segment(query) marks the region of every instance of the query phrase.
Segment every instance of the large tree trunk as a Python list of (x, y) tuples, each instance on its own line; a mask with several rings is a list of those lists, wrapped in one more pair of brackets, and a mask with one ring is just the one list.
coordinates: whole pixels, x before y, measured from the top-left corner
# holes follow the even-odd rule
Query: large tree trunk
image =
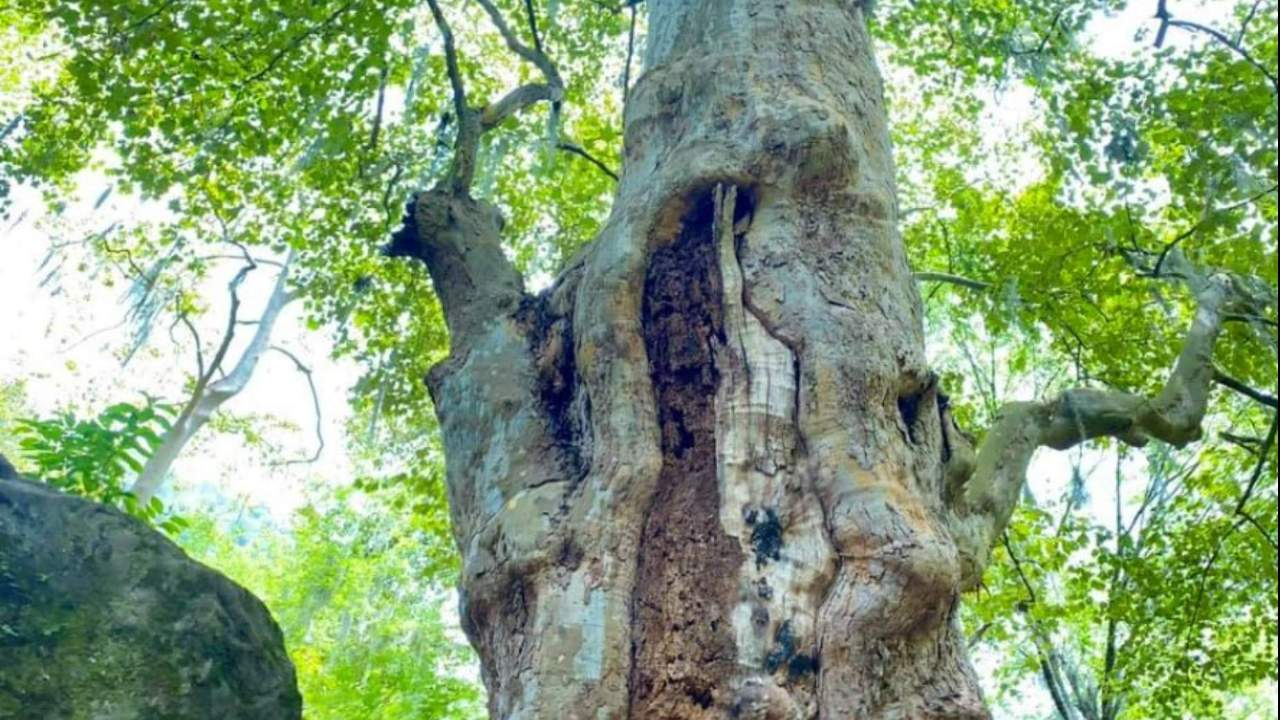
[(897, 230), (894, 173), (881, 86), (860, 4), (843, 0), (649, 0), (650, 32), (646, 71), (629, 97), (625, 169), (611, 219), (601, 235), (548, 292), (530, 297), (498, 248), (501, 221), (494, 208), (441, 187), (416, 202), (418, 252), (428, 263), (452, 333), (453, 353), (429, 378), (446, 447), (451, 508), (463, 561), (462, 620), (481, 657), (494, 718), (986, 718), (956, 621), (957, 599), (967, 573), (949, 527), (946, 410), (925, 363), (920, 302)]

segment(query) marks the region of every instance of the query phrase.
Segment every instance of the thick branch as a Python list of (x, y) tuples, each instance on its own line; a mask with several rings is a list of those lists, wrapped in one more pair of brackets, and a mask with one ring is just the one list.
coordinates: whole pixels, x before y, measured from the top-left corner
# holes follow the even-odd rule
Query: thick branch
[(428, 0), (428, 4), (434, 20), (441, 34), (444, 45), (446, 57), (446, 66), (453, 94), (453, 101), (456, 115), (460, 117), (465, 115), (468, 107), (465, 87), (459, 66), (452, 29), (439, 6), (437, 0)]
[(501, 216), (496, 207), (445, 188), (438, 188), (418, 195), (410, 207), (411, 214), (387, 251), (389, 255), (417, 257), (427, 265), (435, 291), (441, 302), (454, 347), (462, 347), (493, 318), (505, 311), (513, 310), (523, 296), (523, 282), (519, 273), (503, 253), (499, 234), (502, 224)]
[(447, 70), (452, 90), (454, 110), (458, 124), (454, 156), (449, 175), (451, 188), (455, 194), (463, 195), (468, 193), (474, 177), (480, 135), (482, 131), (478, 114), (469, 106), (456, 51), (452, 29), (440, 8), (437, 0), (428, 0), (429, 7), (444, 43)]
[[(953, 511), (953, 533), (962, 556), (964, 587), (971, 588), (978, 586), (992, 547), (1001, 534), (1020, 495), (1028, 466), (1035, 451), (1043, 446), (1064, 450), (1090, 439), (1110, 436), (1132, 445), (1144, 445), (1150, 437), (1181, 447), (1199, 438), (1214, 375), (1212, 353), (1233, 295), (1231, 281), (1221, 275), (1199, 281), (1191, 270), (1183, 274), (1197, 297), (1197, 310), (1172, 373), (1163, 389), (1153, 399), (1123, 392), (1092, 389), (1070, 389), (1051, 401), (1010, 403), (1003, 408), (976, 457), (970, 477), (966, 468), (948, 480)], [(945, 415), (949, 426), (948, 441), (954, 447), (962, 437)], [(1179, 254), (1170, 257), (1184, 263)]]
[(485, 108), (481, 116), (481, 124), (482, 130), (486, 131), (500, 124), (509, 117), (522, 110), (538, 102), (550, 100), (556, 98), (556, 93), (549, 85), (541, 83), (531, 83), (516, 88), (497, 101)]

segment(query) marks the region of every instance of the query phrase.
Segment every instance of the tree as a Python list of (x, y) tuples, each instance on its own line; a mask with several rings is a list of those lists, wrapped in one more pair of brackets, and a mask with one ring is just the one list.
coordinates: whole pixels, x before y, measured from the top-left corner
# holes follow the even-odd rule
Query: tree
[[(452, 110), (439, 117), (452, 150), (447, 167), (428, 174), (389, 250), (425, 260), (449, 333), (449, 355), (427, 377), (448, 460), (449, 502), (462, 564), (463, 620), (480, 655), (494, 717), (985, 717), (986, 713), (958, 623), (960, 593), (977, 587), (1014, 511), (1033, 452), (1104, 437), (1138, 445), (1152, 438), (1180, 447), (1199, 439), (1215, 376), (1212, 351), (1228, 319), (1274, 317), (1257, 285), (1183, 255), (1176, 241), (1155, 252), (1108, 249), (1109, 272), (1174, 280), (1195, 308), (1162, 319), (1180, 329), (1158, 382), (1140, 382), (1067, 389), (1052, 399), (1003, 406), (977, 450), (958, 428), (950, 401), (924, 358), (923, 306), (901, 237), (889, 129), (863, 2), (770, 3), (757, 0), (649, 0), (645, 70), (626, 95), (625, 158), (611, 214), (596, 238), (565, 262), (548, 289), (534, 293), (504, 251), (502, 214), (476, 187), (499, 137), (535, 106), (548, 105), (547, 146), (592, 154), (562, 137), (570, 98), (591, 99), (563, 78), (544, 41), (568, 25), (548, 29), (532, 4), (476, 2), (520, 66), (513, 91), (467, 58), (451, 28), (476, 16), (428, 0), (445, 61), (436, 72)], [(158, 123), (167, 149), (124, 138), (122, 154), (160, 188), (186, 178), (184, 165), (153, 160), (186, 152), (202, 172), (234, 173), (243, 158), (225, 146), (291, 159), (303, 146), (271, 101), (374, 91), (377, 111), (370, 116), (335, 113), (324, 137), (341, 147), (380, 143), (386, 80), (406, 71), (386, 61), (389, 9), (348, 3), (303, 14), (302, 29), (278, 44), (247, 29), (249, 58), (228, 51), (231, 73), (202, 75), (207, 50), (173, 30), (160, 37), (194, 58), (173, 90), (174, 112)], [(404, 172), (397, 160), (355, 150), (342, 173), (305, 172), (275, 183), (259, 214), (297, 208), (299, 196), (323, 200), (377, 191), (384, 211)], [(375, 30), (367, 53), (330, 43), (358, 72), (306, 75), (307, 68), (336, 60), (311, 46), (341, 22)], [(1010, 3), (976, 2), (966, 26), (1009, 32), (1025, 19)], [(74, 164), (74, 143), (40, 143), (56, 104), (33, 116), (26, 151)], [(1062, 27), (1078, 28), (1101, 3), (1082, 3), (1050, 18), (1032, 54), (1048, 51)], [(203, 77), (228, 86), (212, 126), (187, 97)], [(1017, 199), (1043, 212), (1067, 192), (1057, 171)], [(953, 12), (943, 3), (912, 3), (885, 22), (892, 43), (915, 26), (891, 21)], [(1053, 228), (1124, 227), (1095, 206)], [(71, 66), (83, 92), (93, 98), (107, 82), (93, 63)], [(120, 11), (124, 43), (168, 6), (149, 12)], [(315, 283), (316, 304), (342, 305), (348, 282)], [(303, 267), (318, 268), (335, 250), (299, 238)], [(961, 42), (971, 75), (982, 75), (988, 44)], [(126, 127), (151, 125), (113, 98), (104, 103)], [(438, 310), (412, 295), (421, 329)], [(1028, 264), (1009, 241), (997, 260)], [(94, 27), (72, 12), (63, 21), (94, 35)], [(1029, 212), (1001, 224), (1002, 231), (1033, 220)], [(146, 57), (119, 56), (150, 71)], [(87, 134), (105, 121), (89, 112)]]

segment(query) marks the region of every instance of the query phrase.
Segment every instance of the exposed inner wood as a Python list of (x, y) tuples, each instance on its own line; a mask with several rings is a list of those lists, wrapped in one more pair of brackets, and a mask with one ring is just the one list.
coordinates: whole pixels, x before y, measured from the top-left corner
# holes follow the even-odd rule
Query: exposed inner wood
[(731, 617), (742, 555), (738, 542), (725, 534), (719, 522), (720, 500), (716, 469), (715, 401), (718, 378), (714, 360), (715, 346), (723, 343), (722, 290), (712, 226), (712, 204), (709, 196), (696, 201), (674, 243), (655, 251), (647, 272), (643, 310), (644, 332), (660, 425), (663, 460), (655, 495), (643, 530), (634, 599), (633, 664), (631, 679), (631, 717), (649, 720), (721, 718), (729, 700), (727, 681), (736, 673), (736, 654)]

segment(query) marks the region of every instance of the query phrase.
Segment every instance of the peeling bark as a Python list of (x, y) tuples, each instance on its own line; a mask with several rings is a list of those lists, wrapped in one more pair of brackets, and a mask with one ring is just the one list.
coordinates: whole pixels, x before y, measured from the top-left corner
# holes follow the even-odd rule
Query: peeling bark
[(975, 583), (1012, 506), (1031, 451), (1076, 437), (1061, 424), (1063, 403), (1091, 407), (1087, 435), (1144, 433), (1174, 442), (1190, 439), (1203, 411), (1202, 369), (1220, 321), (1207, 311), (1169, 392), (1152, 402), (1082, 391), (1061, 402), (1014, 411), (977, 456), (951, 420), (947, 404), (925, 362), (921, 302), (896, 226), (897, 202), (883, 94), (860, 4), (830, 0), (649, 0), (650, 34), (645, 72), (628, 94), (624, 170), (611, 217), (600, 235), (549, 290), (531, 298), (501, 252), (499, 216), (453, 178), (415, 200), (412, 224), (391, 249), (426, 260), (452, 334), (451, 355), (429, 378), (446, 448), (450, 509), (462, 558), (463, 624), (480, 655), (493, 718), (637, 719), (988, 718), (956, 621), (960, 592)]

